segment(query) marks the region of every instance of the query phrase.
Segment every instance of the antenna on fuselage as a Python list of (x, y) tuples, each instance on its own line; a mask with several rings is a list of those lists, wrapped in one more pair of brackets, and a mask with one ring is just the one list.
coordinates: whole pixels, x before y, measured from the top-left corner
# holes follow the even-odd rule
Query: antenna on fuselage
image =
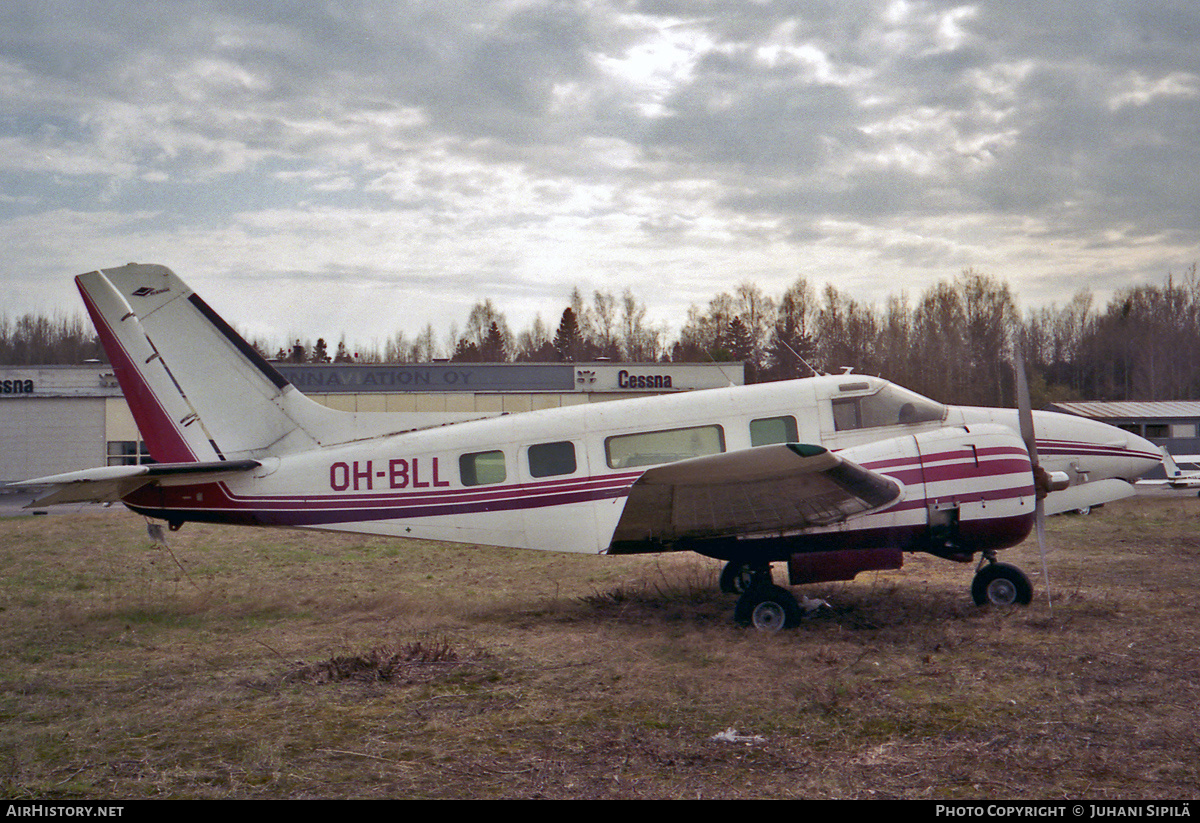
[[(711, 352), (705, 349), (704, 352), (712, 364), (718, 367), (719, 370), (722, 375), (727, 381), (728, 387), (734, 387), (738, 385), (726, 370), (722, 364), (714, 358)], [(744, 371), (745, 369), (743, 360), (743, 384), (744, 382)]]
[(819, 372), (791, 347), (786, 340), (779, 339), (779, 342), (783, 344), (786, 349), (790, 352), (806, 367), (812, 372), (813, 376), (824, 376), (824, 373)]

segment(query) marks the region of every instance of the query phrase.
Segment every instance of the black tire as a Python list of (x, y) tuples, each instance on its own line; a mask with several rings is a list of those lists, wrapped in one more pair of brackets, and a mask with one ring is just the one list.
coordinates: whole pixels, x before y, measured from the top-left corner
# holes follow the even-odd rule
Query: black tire
[(729, 561), (724, 565), (719, 578), (719, 588), (723, 593), (742, 594), (753, 584), (753, 574), (750, 568), (746, 565), (737, 561)]
[(795, 598), (790, 591), (772, 584), (761, 584), (752, 587), (741, 595), (735, 607), (734, 615), (735, 621), (741, 625), (755, 628), (761, 631), (774, 633), (786, 628), (793, 628), (799, 625), (802, 618), (802, 612)]
[(1004, 563), (993, 563), (980, 570), (976, 575), (972, 584), (972, 595), (975, 603), (980, 606), (987, 605), (1009, 606), (1014, 605), (1028, 605), (1032, 600), (1033, 589), (1029, 578), (1017, 567)]

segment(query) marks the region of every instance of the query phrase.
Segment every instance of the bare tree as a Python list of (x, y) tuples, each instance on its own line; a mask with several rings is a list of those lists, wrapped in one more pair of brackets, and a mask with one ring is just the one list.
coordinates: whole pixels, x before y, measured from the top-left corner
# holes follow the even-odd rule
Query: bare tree
[(467, 324), (462, 336), (456, 341), (452, 358), (458, 360), (476, 359), (482, 356), (507, 358), (507, 352), (514, 350), (512, 335), (503, 313), (496, 308), (489, 298), (475, 304), (469, 314)]
[(612, 293), (596, 290), (593, 296), (593, 304), (591, 312), (592, 344), (598, 357), (616, 358), (620, 356), (618, 334), (617, 301)]
[(812, 289), (804, 278), (798, 278), (784, 293), (778, 302), (770, 338), (767, 348), (767, 367), (763, 377), (770, 380), (780, 380), (808, 376), (816, 355), (816, 321), (818, 309)]
[(622, 295), (621, 306), (621, 357), (630, 362), (651, 362), (657, 360), (660, 353), (662, 332), (647, 325), (646, 320), (646, 307), (636, 299), (631, 289), (627, 288)]
[(56, 314), (51, 317), (29, 313), (12, 322), (7, 316), (0, 316), (0, 363), (12, 365), (29, 365), (81, 363), (87, 360), (108, 360), (88, 321), (78, 315)]
[(861, 372), (872, 372), (876, 364), (875, 352), (879, 325), (877, 316), (872, 308), (842, 294), (831, 284), (827, 284), (823, 292), (823, 300), (817, 314), (817, 343), (818, 358), (824, 365), (825, 370), (835, 372), (844, 367), (852, 367)]

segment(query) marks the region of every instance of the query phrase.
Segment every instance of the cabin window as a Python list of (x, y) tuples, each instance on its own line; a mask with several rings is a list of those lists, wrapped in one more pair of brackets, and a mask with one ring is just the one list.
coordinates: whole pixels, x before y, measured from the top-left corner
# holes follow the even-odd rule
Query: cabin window
[(574, 443), (567, 441), (559, 442), (540, 444), (530, 446), (527, 455), (530, 474), (533, 477), (545, 477), (575, 473), (577, 466)]
[(765, 445), (798, 442), (798, 431), (796, 419), (790, 415), (778, 417), (761, 419), (751, 421), (750, 425), (751, 445), (755, 447)]
[(679, 460), (720, 453), (725, 450), (723, 428), (718, 425), (705, 426), (639, 433), (609, 437), (605, 442), (607, 463), (610, 468), (627, 468), (674, 462)]
[(506, 478), (506, 471), (503, 451), (498, 450), (460, 455), (459, 461), (461, 482), (465, 486), (485, 485), (503, 482)]
[(946, 407), (913, 392), (889, 384), (873, 394), (850, 398), (839, 398), (832, 401), (835, 429), (839, 431), (940, 421), (946, 416)]

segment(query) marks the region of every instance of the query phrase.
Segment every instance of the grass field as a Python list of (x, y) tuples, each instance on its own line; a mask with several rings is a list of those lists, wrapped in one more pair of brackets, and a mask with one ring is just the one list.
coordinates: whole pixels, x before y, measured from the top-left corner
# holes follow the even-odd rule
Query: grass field
[[(856, 582), (801, 588), (832, 606), (795, 630), (768, 637), (731, 624), (733, 597), (716, 592), (717, 563), (691, 555), (627, 558), (558, 555), (324, 534), (190, 525), (155, 547), (141, 518), (126, 512), (0, 519), (0, 789), (7, 798), (799, 798), (1194, 799), (1200, 796), (1200, 565), (1200, 499), (1134, 498), (1086, 516), (1051, 519), (1053, 610), (1047, 608), (1036, 546), (1028, 543), (1004, 554), (1035, 577), (1036, 601), (1025, 609), (976, 608), (968, 592), (973, 567), (912, 555), (902, 571), (862, 574)], [(712, 739), (730, 728), (739, 734), (734, 741)]]

